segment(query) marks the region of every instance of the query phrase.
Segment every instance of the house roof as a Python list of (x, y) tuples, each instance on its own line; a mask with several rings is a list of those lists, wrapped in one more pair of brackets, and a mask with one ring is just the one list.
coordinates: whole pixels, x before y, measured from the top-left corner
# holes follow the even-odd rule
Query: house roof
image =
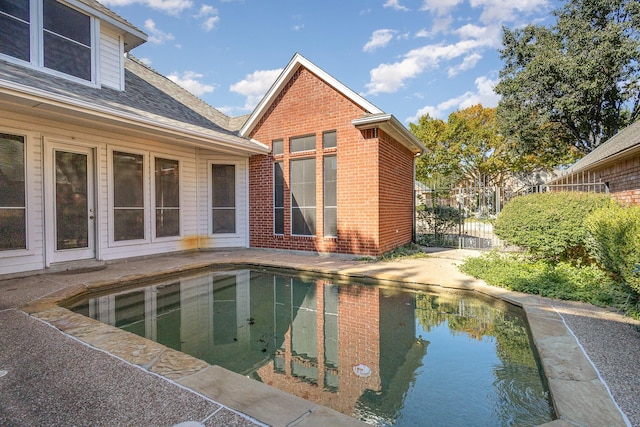
[(425, 148), (415, 136), (393, 116), (385, 113), (380, 109), (298, 53), (296, 53), (254, 110), (240, 130), (240, 135), (248, 137), (258, 124), (263, 116), (294, 74), (302, 67), (308, 70), (365, 111), (365, 115), (353, 121), (354, 126), (360, 129), (379, 127), (391, 135), (416, 154), (422, 153)]
[(124, 37), (125, 52), (128, 52), (132, 49), (142, 44), (147, 41), (147, 35), (138, 28), (111, 10), (95, 0), (65, 0), (68, 4), (95, 16), (100, 19), (101, 23), (106, 24), (111, 28)]
[(562, 175), (569, 175), (595, 168), (616, 160), (631, 153), (640, 152), (640, 120), (625, 128), (601, 145), (578, 161), (572, 166), (565, 170)]
[(175, 143), (180, 143), (235, 153), (256, 154), (265, 153), (269, 150), (263, 145), (237, 135), (238, 123), (207, 104), (165, 77), (159, 74), (132, 57), (126, 57), (125, 62), (125, 92), (105, 87), (96, 88), (0, 60), (0, 105), (7, 102), (12, 110), (17, 111), (21, 108), (31, 114), (71, 122), (83, 123), (94, 128), (123, 131), (142, 136), (150, 136)]

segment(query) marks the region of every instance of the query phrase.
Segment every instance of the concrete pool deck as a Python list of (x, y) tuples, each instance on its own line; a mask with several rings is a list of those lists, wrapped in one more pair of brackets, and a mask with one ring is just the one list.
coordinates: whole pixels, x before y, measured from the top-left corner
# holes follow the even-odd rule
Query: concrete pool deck
[(435, 251), (427, 258), (406, 258), (394, 261), (370, 261), (346, 257), (248, 249), (242, 250), (186, 253), (107, 263), (77, 264), (82, 269), (23, 276), (0, 276), (0, 425), (139, 425), (170, 426), (189, 421), (208, 426), (244, 426), (259, 425), (290, 426), (363, 425), (354, 419), (152, 342), (58, 307), (64, 301), (85, 292), (161, 275), (226, 264), (240, 264), (297, 269), (350, 278), (371, 278), (418, 288), (426, 284), (473, 291), (504, 299), (524, 308), (549, 386), (558, 418), (544, 426), (640, 426), (640, 380), (636, 370), (640, 363), (640, 324), (610, 311), (583, 304), (552, 300), (495, 288), (459, 272), (455, 265), (465, 257), (478, 254), (472, 251), (449, 250)]

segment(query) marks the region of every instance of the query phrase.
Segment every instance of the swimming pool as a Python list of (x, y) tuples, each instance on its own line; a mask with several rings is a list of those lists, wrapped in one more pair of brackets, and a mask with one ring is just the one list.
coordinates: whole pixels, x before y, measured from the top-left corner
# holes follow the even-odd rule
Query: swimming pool
[(73, 310), (252, 378), (375, 425), (539, 425), (554, 419), (553, 409), (530, 341), (525, 317), (520, 309), (504, 302), (463, 292), (401, 289), (370, 284), (344, 283), (324, 277), (303, 276), (287, 272), (239, 268), (225, 271), (209, 271), (169, 279), (141, 288), (133, 288), (95, 297), (74, 305)]

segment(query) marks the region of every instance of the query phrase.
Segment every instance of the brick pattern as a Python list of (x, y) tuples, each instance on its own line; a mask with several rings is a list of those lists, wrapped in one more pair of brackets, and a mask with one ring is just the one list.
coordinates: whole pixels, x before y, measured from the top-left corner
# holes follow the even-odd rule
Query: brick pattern
[[(607, 166), (590, 171), (593, 180), (608, 183), (609, 190), (612, 197), (622, 203), (628, 205), (640, 205), (640, 155), (636, 155), (620, 161), (612, 165)], [(576, 183), (580, 183), (581, 176), (576, 176)]]
[[(250, 161), (250, 246), (294, 250), (346, 253), (375, 256), (411, 240), (413, 219), (413, 154), (383, 132), (360, 131), (353, 126), (351, 121), (364, 115), (365, 111), (302, 66), (292, 77), (261, 119), (250, 136), (270, 146), (273, 140), (284, 139), (284, 154), (253, 156)], [(316, 236), (292, 236), (289, 183), (289, 163), (291, 159), (316, 157)], [(324, 237), (323, 222), (323, 159), (325, 155), (337, 155), (337, 198), (338, 238)], [(274, 235), (273, 206), (273, 165), (275, 161), (283, 161), (285, 182), (284, 235)], [(316, 134), (316, 151), (289, 153), (289, 137)], [(324, 150), (322, 146), (322, 132), (336, 130), (339, 147)]]

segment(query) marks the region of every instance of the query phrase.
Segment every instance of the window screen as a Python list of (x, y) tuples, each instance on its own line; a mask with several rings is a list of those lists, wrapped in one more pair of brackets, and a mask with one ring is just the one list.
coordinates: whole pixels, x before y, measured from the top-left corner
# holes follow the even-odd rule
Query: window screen
[(299, 235), (315, 235), (316, 229), (316, 202), (315, 198), (316, 186), (315, 165), (316, 163), (315, 158), (291, 161), (291, 177), (290, 181), (291, 193), (291, 208), (292, 234)]
[(316, 146), (315, 135), (310, 135), (306, 136), (292, 138), (290, 140), (290, 150), (292, 153), (295, 152), (315, 150)]
[(337, 138), (335, 130), (330, 132), (325, 132), (323, 135), (323, 148), (333, 148), (337, 146)]
[(337, 160), (336, 156), (325, 156), (323, 160), (324, 162), (323, 174), (324, 182), (324, 235), (328, 237), (337, 237)]
[(143, 186), (144, 166), (144, 155), (113, 151), (114, 197), (114, 241), (144, 239), (145, 235), (144, 230), (144, 190)]
[(156, 224), (155, 229), (157, 237), (180, 236), (180, 201), (179, 178), (179, 162), (176, 160), (157, 158), (155, 160), (155, 216)]
[(24, 144), (25, 140), (23, 136), (0, 134), (0, 251), (20, 249), (26, 249), (26, 233), (25, 164), (24, 160), (25, 154)]
[(274, 165), (274, 234), (284, 234), (284, 179), (283, 162), (276, 162)]
[(26, 61), (30, 61), (30, 23), (29, 0), (0, 0), (0, 53), (7, 55)]
[(236, 233), (236, 199), (235, 195), (236, 191), (235, 178), (235, 165), (212, 165), (212, 234)]

